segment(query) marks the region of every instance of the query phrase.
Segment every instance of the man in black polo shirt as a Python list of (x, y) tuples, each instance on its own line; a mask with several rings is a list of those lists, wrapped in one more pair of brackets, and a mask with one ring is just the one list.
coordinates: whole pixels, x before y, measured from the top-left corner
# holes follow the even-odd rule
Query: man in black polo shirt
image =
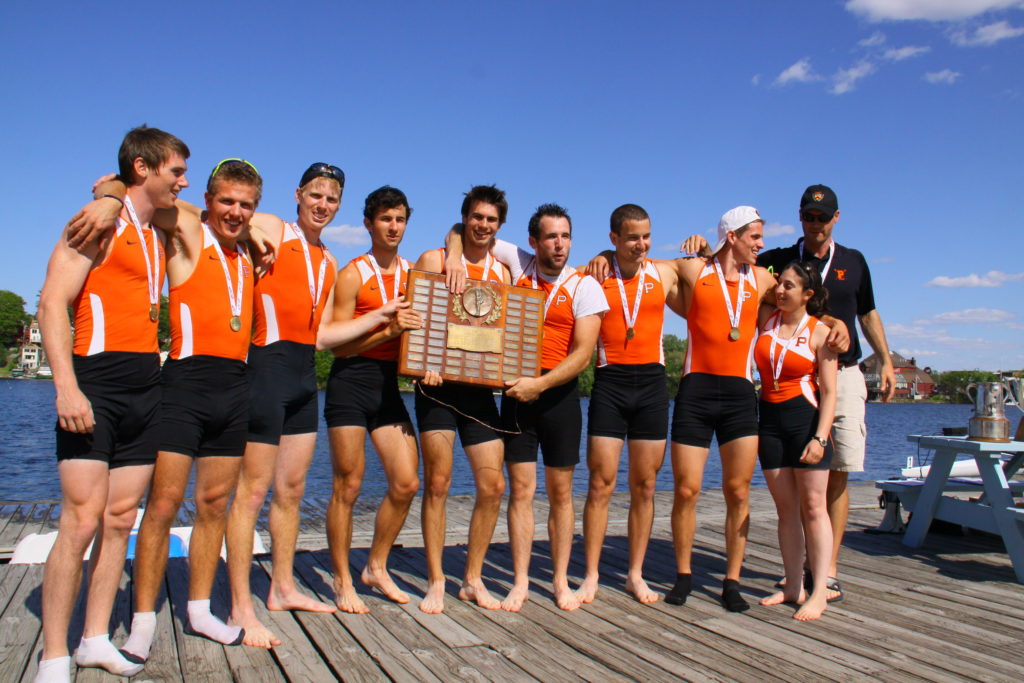
[(832, 189), (824, 185), (811, 185), (802, 194), (799, 214), (804, 236), (793, 246), (769, 250), (758, 255), (757, 265), (767, 267), (777, 275), (793, 260), (809, 261), (817, 266), (829, 295), (830, 314), (846, 323), (851, 343), (846, 352), (839, 355), (836, 414), (832, 434), (834, 451), (827, 491), (827, 502), (834, 538), (829, 581), (830, 601), (841, 599), (842, 591), (836, 576), (838, 555), (847, 521), (849, 506), (847, 483), (849, 473), (863, 471), (866, 445), (865, 404), (867, 394), (864, 378), (858, 364), (862, 349), (854, 321), (859, 320), (863, 334), (881, 362), (880, 387), (884, 401), (889, 401), (895, 389), (895, 375), (881, 319), (875, 307), (870, 273), (866, 260), (859, 251), (837, 244), (831, 236), (840, 215), (837, 198)]

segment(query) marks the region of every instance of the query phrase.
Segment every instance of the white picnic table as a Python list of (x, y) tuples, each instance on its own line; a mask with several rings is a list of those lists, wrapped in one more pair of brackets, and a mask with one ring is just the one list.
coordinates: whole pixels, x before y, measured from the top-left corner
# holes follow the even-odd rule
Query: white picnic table
[[(1016, 506), (1014, 496), (1024, 490), (1024, 483), (1009, 481), (1024, 463), (1024, 442), (1001, 443), (973, 441), (965, 438), (933, 435), (910, 435), (907, 440), (917, 443), (920, 449), (934, 451), (930, 470), (925, 480), (884, 481), (875, 482), (879, 489), (897, 492), (902, 503), (912, 514), (902, 541), (904, 545), (915, 548), (922, 546), (934, 518), (999, 535), (1003, 539), (1018, 581), (1024, 584), (1024, 509)], [(972, 455), (977, 465), (981, 479), (949, 478), (950, 471), (958, 454)], [(981, 492), (981, 496), (971, 499), (958, 498), (952, 493)], [(1009, 453), (1010, 459), (1004, 464), (1001, 457)]]

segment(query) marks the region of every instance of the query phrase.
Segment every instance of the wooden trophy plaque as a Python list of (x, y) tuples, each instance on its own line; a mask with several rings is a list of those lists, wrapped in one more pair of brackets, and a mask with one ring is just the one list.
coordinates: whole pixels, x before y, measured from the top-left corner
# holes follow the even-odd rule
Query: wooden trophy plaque
[(463, 294), (451, 294), (446, 287), (444, 274), (410, 270), (405, 296), (423, 320), (424, 327), (404, 333), (402, 337), (398, 372), (403, 375), (422, 377), (429, 371), (436, 371), (447, 381), (503, 388), (505, 381), (523, 377), (538, 377), (541, 371), (540, 362), (543, 332), (544, 292), (495, 282), (467, 280)]

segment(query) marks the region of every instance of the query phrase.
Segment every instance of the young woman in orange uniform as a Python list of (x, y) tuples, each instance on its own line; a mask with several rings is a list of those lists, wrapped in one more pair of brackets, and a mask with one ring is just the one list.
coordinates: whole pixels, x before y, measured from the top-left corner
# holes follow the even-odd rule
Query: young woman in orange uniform
[[(762, 382), (758, 455), (764, 475), (778, 511), (778, 532), (786, 576), (784, 589), (763, 599), (760, 604), (803, 603), (794, 616), (798, 620), (818, 619), (826, 607), (826, 584), (832, 545), (832, 533), (826, 506), (826, 490), (832, 450), (829, 436), (835, 412), (837, 357), (826, 342), (830, 329), (818, 319), (826, 311), (828, 297), (817, 269), (806, 263), (793, 262), (783, 270), (775, 290), (777, 311), (770, 314), (762, 312), (754, 356)], [(802, 578), (803, 552), (806, 545), (813, 585), (809, 597)]]

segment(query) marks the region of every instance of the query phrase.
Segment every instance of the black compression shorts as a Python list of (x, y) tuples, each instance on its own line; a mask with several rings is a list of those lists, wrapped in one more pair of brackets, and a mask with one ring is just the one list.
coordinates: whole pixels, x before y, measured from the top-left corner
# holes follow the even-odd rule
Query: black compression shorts
[(216, 456), (241, 457), (244, 453), (248, 431), (249, 413), (248, 409), (249, 393), (246, 364), (239, 360), (200, 355), (178, 360), (167, 359), (162, 370), (163, 399), (161, 408), (160, 451), (179, 453), (193, 457)]
[(523, 403), (506, 396), (502, 397), (501, 409), (502, 429), (522, 432), (505, 436), (505, 462), (537, 462), (538, 448), (542, 451), (545, 467), (572, 467), (579, 462), (580, 441), (582, 429), (582, 417), (577, 386), (577, 378), (545, 391), (533, 403)]
[(732, 376), (721, 376), (704, 373), (690, 373), (682, 378), (675, 401), (672, 425), (672, 442), (709, 449), (713, 433), (720, 446), (734, 439), (758, 435), (757, 398), (753, 384), (745, 378)]
[(249, 404), (248, 441), (277, 445), (282, 435), (316, 433), (318, 424), (318, 401), (313, 346), (282, 340), (266, 346), (251, 345), (248, 354)]
[(595, 374), (588, 414), (588, 435), (610, 437), (620, 439), (665, 440), (667, 435), (668, 417), (668, 398), (665, 380), (665, 367), (659, 363), (633, 365), (609, 365), (595, 369)]
[(801, 455), (815, 433), (818, 421), (818, 410), (802, 395), (779, 403), (760, 401), (760, 421), (758, 455), (762, 470), (776, 469), (785, 467), (811, 469), (830, 469), (833, 452), (831, 438), (826, 446), (822, 460), (814, 466), (799, 462)]
[(382, 426), (412, 422), (398, 388), (397, 373), (397, 363), (358, 356), (346, 358), (336, 358), (333, 364), (327, 386), (324, 413), (328, 428), (348, 426), (360, 426), (372, 431)]
[(58, 461), (70, 459), (84, 459), (105, 461), (110, 469), (126, 466), (154, 464), (159, 445), (158, 435), (161, 393), (159, 355), (154, 353), (103, 352), (92, 356), (72, 356), (72, 362), (79, 388), (91, 403), (95, 422), (94, 431), (89, 434), (71, 433), (56, 426), (56, 453)]
[(457, 431), (463, 448), (501, 438), (493, 428), (501, 424), (491, 388), (461, 384), (448, 383), (437, 387), (417, 385), (415, 397), (415, 411), (419, 433), (435, 430)]

